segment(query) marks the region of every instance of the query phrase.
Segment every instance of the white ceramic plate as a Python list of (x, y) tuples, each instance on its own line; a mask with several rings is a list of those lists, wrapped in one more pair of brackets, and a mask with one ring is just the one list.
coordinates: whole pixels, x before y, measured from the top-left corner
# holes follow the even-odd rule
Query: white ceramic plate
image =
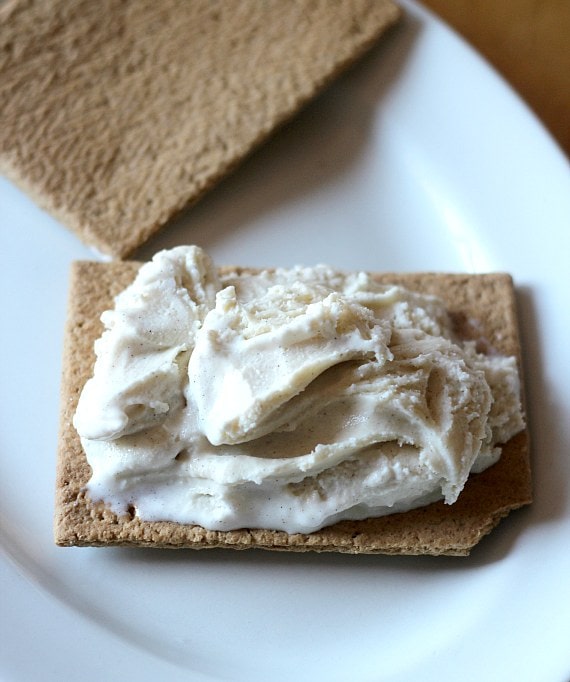
[(271, 265), (325, 261), (341, 267), (380, 270), (511, 271), (518, 286), (534, 452), (536, 501), (532, 508), (513, 514), (467, 558), (453, 559), (332, 556), (249, 553), (55, 548), (51, 531), (61, 349), (69, 262), (75, 258), (95, 257), (69, 233), (4, 180), (0, 183), (1, 258), (1, 536), (0, 679), (21, 681), (112, 680), (368, 681), (499, 680), (566, 682), (570, 677), (570, 514), (568, 505), (570, 384), (567, 259), (570, 254), (570, 173), (567, 163), (530, 113), (477, 56), (439, 23), (412, 4), (408, 17), (371, 55), (338, 82), (192, 211), (138, 254), (147, 257), (160, 247), (193, 241), (209, 249), (220, 263)]

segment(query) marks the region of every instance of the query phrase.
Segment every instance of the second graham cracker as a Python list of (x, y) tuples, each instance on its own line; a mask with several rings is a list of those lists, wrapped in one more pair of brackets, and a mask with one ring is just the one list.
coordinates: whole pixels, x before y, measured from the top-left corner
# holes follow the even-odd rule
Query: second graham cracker
[(0, 169), (52, 214), (77, 233), (84, 242), (106, 254), (122, 258), (130, 254), (175, 215), (197, 199), (353, 61), (371, 47), (388, 26), (396, 21), (401, 11), (389, 0), (238, 0), (138, 0), (126, 3), (120, 0), (10, 0), (0, 10)]

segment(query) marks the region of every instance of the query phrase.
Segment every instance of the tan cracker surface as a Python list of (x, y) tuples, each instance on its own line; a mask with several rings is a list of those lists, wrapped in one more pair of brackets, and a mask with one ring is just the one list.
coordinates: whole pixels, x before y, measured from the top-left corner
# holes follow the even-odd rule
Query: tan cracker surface
[(192, 203), (328, 83), (372, 45), (401, 12), (390, 0), (133, 0), (11, 0), (0, 5), (0, 170), (33, 196), (37, 202), (77, 233), (83, 241), (107, 254), (124, 258), (143, 243), (173, 216)]

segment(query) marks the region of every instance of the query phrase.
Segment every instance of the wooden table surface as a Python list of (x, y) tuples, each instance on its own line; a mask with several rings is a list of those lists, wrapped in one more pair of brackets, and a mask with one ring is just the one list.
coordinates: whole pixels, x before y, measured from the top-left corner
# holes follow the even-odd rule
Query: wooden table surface
[(481, 53), (516, 90), (539, 117), (566, 154), (570, 158), (570, 0), (423, 0), (423, 4), (453, 28)]

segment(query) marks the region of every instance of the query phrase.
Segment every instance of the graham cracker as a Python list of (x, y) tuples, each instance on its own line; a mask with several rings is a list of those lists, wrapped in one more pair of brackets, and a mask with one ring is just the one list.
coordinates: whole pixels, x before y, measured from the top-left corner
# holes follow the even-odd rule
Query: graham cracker
[(174, 216), (199, 198), (276, 129), (375, 43), (382, 33), (399, 18), (400, 10), (389, 0), (243, 0), (227, 2), (216, 0), (95, 0), (9, 0), (0, 6), (0, 170), (89, 245), (108, 255), (125, 258)]
[[(168, 522), (146, 522), (127, 516), (118, 517), (100, 503), (93, 505), (82, 490), (90, 477), (90, 470), (72, 421), (80, 392), (93, 370), (94, 357), (93, 344), (102, 332), (100, 313), (113, 306), (113, 298), (133, 280), (140, 264), (132, 262), (75, 262), (72, 267), (68, 319), (65, 336), (61, 423), (56, 485), (55, 542), (63, 546), (90, 546), (127, 545), (169, 548), (260, 548), (274, 550), (399, 554), (465, 555), (511, 511), (532, 501), (528, 431), (522, 432), (505, 444), (499, 462), (482, 473), (471, 476), (457, 502), (450, 506), (440, 502), (415, 510), (374, 519), (341, 522), (310, 534), (288, 534), (284, 532), (250, 529), (222, 532)], [(418, 274), (382, 274), (377, 277), (382, 282), (400, 284), (410, 289), (442, 297), (456, 321), (474, 338), (480, 337), (494, 350), (521, 359), (513, 282), (509, 275), (500, 273), (475, 275), (422, 273)]]

